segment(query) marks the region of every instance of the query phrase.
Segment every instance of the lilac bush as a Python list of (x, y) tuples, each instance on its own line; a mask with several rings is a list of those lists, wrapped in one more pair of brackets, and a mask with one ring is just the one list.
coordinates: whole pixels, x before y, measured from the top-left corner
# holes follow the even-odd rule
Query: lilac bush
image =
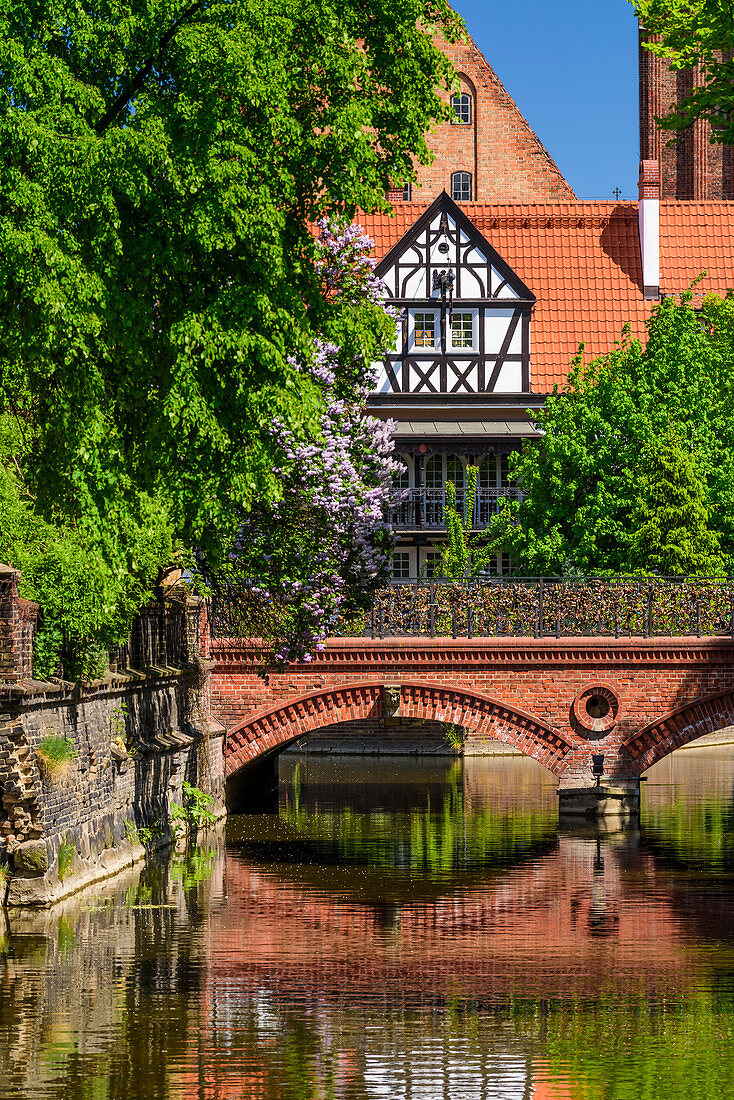
[(367, 394), (375, 387), (371, 361), (393, 341), (398, 312), (384, 303), (385, 288), (375, 273), (376, 262), (370, 254), (373, 244), (358, 225), (338, 226), (324, 219), (319, 222), (317, 269), (325, 300), (336, 306), (334, 331), (342, 327), (354, 349), (363, 335), (363, 352), (345, 354), (344, 346), (327, 337), (316, 339), (310, 360), (297, 366), (319, 384), (323, 398), (319, 435), (305, 440), (276, 420), (271, 428), (282, 456), (277, 470), (283, 491), (277, 504), (252, 510), (243, 525), (240, 538), (230, 555), (231, 572), (215, 606), (215, 627), (219, 633), (259, 637), (266, 666), (278, 667), (295, 660), (309, 661), (323, 645), (334, 623), (369, 606), (375, 590), (385, 582), (395, 535), (386, 515), (394, 478), (403, 468), (393, 455), (394, 422), (371, 417), (366, 410)]

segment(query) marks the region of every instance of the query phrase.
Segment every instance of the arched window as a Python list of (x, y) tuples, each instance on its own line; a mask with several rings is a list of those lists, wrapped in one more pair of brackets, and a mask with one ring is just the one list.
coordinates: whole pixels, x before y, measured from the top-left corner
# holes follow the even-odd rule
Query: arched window
[(464, 467), (460, 459), (454, 455), (448, 455), (446, 461), (446, 481), (451, 481), (457, 490), (464, 489)]
[(496, 489), (509, 487), (509, 457), (506, 453), (499, 456), (489, 455), (479, 463), (478, 489)]
[(470, 173), (461, 171), (453, 173), (451, 177), (451, 196), (454, 201), (459, 202), (468, 202), (472, 200), (472, 181)]
[(466, 93), (460, 93), (452, 96), (451, 103), (454, 113), (452, 120), (452, 124), (470, 124), (472, 121), (472, 96)]
[(433, 455), (427, 461), (425, 465), (425, 487), (429, 489), (442, 489), (444, 480), (443, 463), (443, 455)]
[(402, 473), (394, 473), (392, 480), (393, 488), (400, 490), (411, 488), (411, 474), (412, 460), (407, 454), (399, 454), (397, 457), (403, 465), (404, 469)]
[(494, 489), (498, 487), (497, 466), (497, 456), (491, 455), (484, 459), (479, 466), (478, 489)]

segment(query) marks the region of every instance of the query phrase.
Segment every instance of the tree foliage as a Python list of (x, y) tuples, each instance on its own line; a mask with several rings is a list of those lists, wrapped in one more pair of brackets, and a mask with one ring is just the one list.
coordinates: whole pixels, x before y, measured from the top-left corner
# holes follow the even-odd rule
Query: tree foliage
[[(613, 352), (588, 364), (576, 360), (564, 389), (556, 388), (537, 417), (542, 439), (526, 447), (512, 462), (512, 475), (523, 491), (522, 503), (508, 503), (491, 527), (492, 546), (510, 551), (517, 571), (533, 575), (578, 573), (625, 573), (642, 567), (633, 518), (641, 515), (640, 491), (652, 468), (649, 464), (672, 426), (685, 459), (690, 491), (697, 477), (704, 483), (701, 505), (708, 516), (708, 527), (717, 534), (726, 566), (731, 570), (734, 558), (734, 297), (707, 296), (699, 312), (688, 293), (678, 302), (668, 298), (655, 308), (649, 321), (646, 345), (625, 336)], [(660, 513), (655, 521), (662, 532), (667, 522)], [(654, 498), (648, 497), (648, 512), (657, 510)]]
[(710, 510), (706, 502), (706, 486), (695, 458), (681, 441), (672, 425), (662, 437), (651, 446), (640, 461), (637, 496), (632, 515), (631, 555), (638, 568), (646, 572), (669, 576), (715, 575), (723, 570), (719, 536), (710, 528)]
[(117, 577), (126, 568), (143, 589), (150, 577), (139, 545), (158, 540), (161, 529), (204, 555), (211, 569), (219, 568), (250, 511), (284, 499), (282, 432), (305, 445), (321, 437), (324, 389), (310, 365), (325, 342), (338, 346), (345, 371), (335, 386), (338, 400), (353, 400), (360, 364), (379, 358), (387, 332), (385, 318), (345, 287), (329, 287), (311, 226), (323, 212), (385, 209), (384, 188), (389, 179), (414, 178), (414, 159), (427, 160), (426, 130), (447, 112), (437, 88), (451, 84), (454, 71), (433, 40), (438, 31), (453, 40), (463, 27), (445, 0), (374, 0), (142, 0), (60, 5), (54, 0), (8, 0), (0, 12), (0, 301), (0, 410), (13, 418), (22, 434), (23, 479), (38, 515), (68, 531)]
[(110, 538), (92, 544), (83, 532), (57, 515), (51, 522), (40, 515), (22, 473), (23, 450), (15, 422), (8, 416), (0, 417), (0, 560), (22, 570), (21, 595), (38, 602), (43, 612), (34, 652), (34, 674), (43, 679), (58, 672), (63, 649), (67, 674), (86, 680), (106, 669), (105, 649), (124, 639), (131, 619), (145, 599), (162, 567), (171, 559), (173, 547), (165, 515), (151, 509), (134, 519), (129, 512), (116, 518), (122, 526), (119, 540)]
[(666, 59), (673, 71), (689, 70), (699, 65), (701, 78), (671, 111), (658, 120), (663, 129), (678, 131), (686, 129), (700, 117), (711, 121), (713, 140), (727, 144), (734, 143), (734, 13), (730, 0), (632, 0), (636, 11), (648, 34), (644, 44), (646, 49)]
[[(393, 458), (392, 421), (381, 421), (367, 414), (366, 399), (374, 384), (372, 365), (363, 355), (349, 356), (336, 344), (317, 341), (317, 356), (301, 368), (319, 385), (322, 394), (319, 440), (301, 442), (282, 421), (274, 421), (270, 429), (278, 453), (277, 473), (284, 491), (277, 501), (262, 500), (244, 517), (226, 566), (208, 574), (231, 618), (221, 628), (258, 638), (267, 663), (281, 664), (296, 659), (310, 660), (336, 621), (368, 607), (375, 589), (385, 580), (395, 533), (386, 518), (395, 473), (405, 469)], [(374, 243), (357, 225), (339, 226), (322, 219), (318, 243), (325, 295), (350, 302), (372, 319), (373, 333), (383, 333), (383, 346), (394, 342), (398, 311), (385, 304), (385, 287), (374, 273), (376, 262), (370, 254)]]
[(460, 580), (468, 576), (476, 576), (485, 570), (491, 553), (486, 544), (487, 540), (484, 534), (472, 535), (479, 467), (468, 466), (466, 472), (466, 485), (463, 508), (461, 512), (457, 506), (457, 496), (455, 484), (449, 480), (446, 485), (446, 496), (445, 515), (447, 539), (441, 553), (441, 576), (456, 581)]

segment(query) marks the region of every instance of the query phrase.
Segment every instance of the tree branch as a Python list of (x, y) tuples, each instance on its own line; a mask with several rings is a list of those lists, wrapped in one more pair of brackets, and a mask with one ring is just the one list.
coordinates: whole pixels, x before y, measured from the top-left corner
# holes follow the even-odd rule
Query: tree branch
[(97, 122), (95, 128), (97, 134), (101, 136), (111, 124), (120, 114), (136, 93), (140, 90), (155, 66), (157, 60), (170, 44), (183, 24), (205, 6), (207, 0), (196, 0), (196, 2), (188, 7), (161, 38), (156, 51), (135, 74), (131, 79), (125, 90), (119, 94), (105, 113)]

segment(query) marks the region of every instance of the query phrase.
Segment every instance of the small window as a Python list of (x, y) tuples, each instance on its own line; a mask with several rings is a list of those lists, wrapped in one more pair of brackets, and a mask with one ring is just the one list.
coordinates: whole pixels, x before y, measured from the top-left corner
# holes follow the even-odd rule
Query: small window
[(392, 577), (397, 580), (410, 578), (410, 555), (408, 551), (397, 551), (393, 553), (391, 567)]
[(391, 182), (390, 186), (386, 189), (385, 194), (386, 199), (391, 202), (410, 202), (412, 198), (412, 184), (408, 181), (401, 182)]
[(436, 316), (434, 312), (416, 312), (414, 315), (414, 344), (416, 347), (435, 348), (436, 344)]
[(464, 467), (459, 457), (455, 455), (448, 455), (446, 459), (446, 481), (451, 481), (457, 490), (464, 489)]
[(452, 95), (451, 103), (454, 113), (452, 120), (452, 124), (470, 124), (472, 120), (472, 99), (470, 95), (465, 93)]
[(442, 489), (444, 484), (443, 467), (443, 457), (439, 454), (431, 456), (426, 462), (425, 467), (425, 486), (429, 489)]
[(451, 177), (451, 196), (454, 201), (459, 202), (467, 202), (472, 200), (472, 191), (471, 174), (467, 172), (454, 172)]
[(425, 558), (425, 574), (428, 580), (441, 575), (441, 553), (438, 551), (427, 551)]
[(457, 312), (452, 314), (451, 325), (451, 343), (453, 349), (473, 348), (474, 344), (473, 331), (473, 314), (470, 312)]

